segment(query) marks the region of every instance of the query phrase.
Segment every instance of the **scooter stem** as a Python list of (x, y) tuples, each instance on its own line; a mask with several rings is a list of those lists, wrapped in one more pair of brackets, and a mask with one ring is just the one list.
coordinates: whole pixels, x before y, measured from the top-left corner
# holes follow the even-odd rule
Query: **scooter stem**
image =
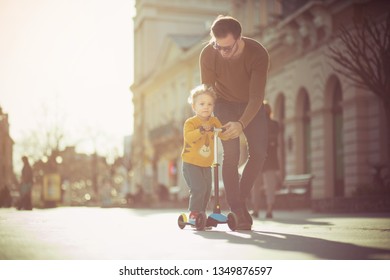
[(213, 165), (214, 185), (214, 198), (215, 200), (213, 212), (216, 213), (220, 214), (221, 212), (219, 201), (219, 172), (218, 153), (218, 135), (222, 130), (222, 128), (214, 128), (214, 161)]

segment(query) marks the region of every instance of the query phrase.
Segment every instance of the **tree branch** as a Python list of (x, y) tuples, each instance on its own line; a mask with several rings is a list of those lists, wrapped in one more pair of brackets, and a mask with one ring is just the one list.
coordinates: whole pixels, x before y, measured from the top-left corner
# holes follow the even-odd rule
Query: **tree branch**
[(358, 86), (369, 90), (383, 100), (390, 99), (389, 85), (390, 73), (390, 14), (389, 12), (384, 23), (377, 23), (366, 17), (361, 24), (355, 23), (353, 27), (348, 29), (344, 26), (341, 27), (337, 36), (340, 41), (340, 45), (335, 45), (337, 40), (333, 46), (329, 46), (330, 53), (327, 56), (336, 64), (331, 67), (338, 73), (344, 76)]

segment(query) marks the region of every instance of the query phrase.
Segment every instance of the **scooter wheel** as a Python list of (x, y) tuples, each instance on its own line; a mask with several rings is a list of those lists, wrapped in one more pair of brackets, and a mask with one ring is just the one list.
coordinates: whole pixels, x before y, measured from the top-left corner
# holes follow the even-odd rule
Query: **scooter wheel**
[(178, 225), (180, 229), (182, 229), (186, 226), (187, 220), (187, 218), (185, 214), (184, 213), (182, 214), (178, 217)]
[(197, 230), (204, 230), (204, 229), (206, 225), (207, 217), (205, 213), (204, 212), (200, 212), (196, 219), (195, 224), (195, 226)]
[(238, 219), (236, 214), (232, 212), (230, 212), (227, 217), (227, 221), (229, 228), (233, 231), (235, 231), (237, 229)]

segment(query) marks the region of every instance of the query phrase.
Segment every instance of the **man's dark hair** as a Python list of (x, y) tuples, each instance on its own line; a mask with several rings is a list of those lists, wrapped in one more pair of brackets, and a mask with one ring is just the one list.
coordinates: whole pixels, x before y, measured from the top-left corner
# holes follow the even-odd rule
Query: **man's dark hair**
[(241, 35), (242, 29), (241, 25), (238, 20), (230, 16), (225, 16), (221, 15), (216, 18), (211, 27), (211, 30), (210, 35), (214, 38), (224, 38), (230, 33), (232, 34), (235, 40), (237, 40)]

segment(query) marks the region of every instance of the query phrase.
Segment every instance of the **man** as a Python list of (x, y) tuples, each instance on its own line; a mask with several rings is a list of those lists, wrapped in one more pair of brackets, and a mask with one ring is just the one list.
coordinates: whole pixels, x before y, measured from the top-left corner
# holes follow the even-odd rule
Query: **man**
[[(219, 16), (212, 25), (210, 34), (211, 38), (210, 43), (201, 51), (200, 58), (201, 82), (213, 86), (217, 94), (217, 99), (214, 112), (226, 129), (222, 137), (231, 139), (222, 142), (224, 153), (222, 168), (222, 174), (228, 203), (232, 211), (237, 215), (238, 221), (237, 229), (250, 230), (252, 225), (252, 219), (246, 207), (245, 200), (249, 195), (255, 179), (260, 172), (266, 156), (267, 144), (267, 125), (264, 110), (262, 106), (264, 98), (267, 73), (269, 66), (269, 55), (265, 48), (259, 43), (253, 39), (241, 36), (242, 31), (241, 24), (234, 18), (227, 16)], [(240, 145), (239, 136), (242, 132), (246, 135), (249, 157), (241, 177), (239, 179), (238, 166), (240, 155)]]

